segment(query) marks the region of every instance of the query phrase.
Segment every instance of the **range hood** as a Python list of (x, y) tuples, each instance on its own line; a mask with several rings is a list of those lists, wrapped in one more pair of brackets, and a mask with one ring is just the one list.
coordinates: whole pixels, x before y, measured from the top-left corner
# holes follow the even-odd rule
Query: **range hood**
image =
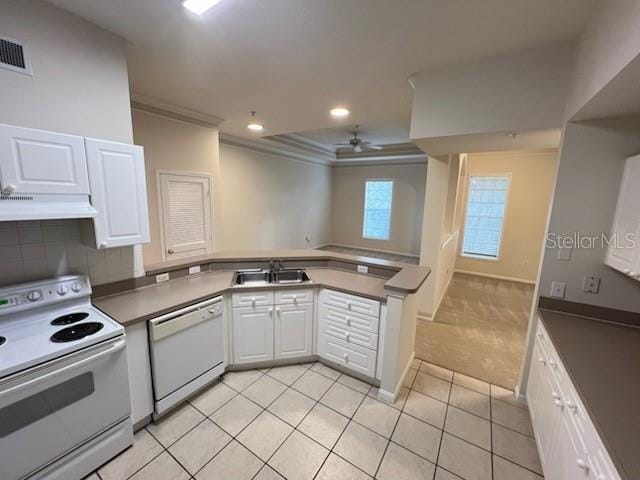
[(62, 195), (40, 194), (24, 194), (4, 195), (0, 194), (0, 221), (48, 220), (82, 218), (94, 218), (97, 214), (96, 209), (90, 204), (89, 195)]

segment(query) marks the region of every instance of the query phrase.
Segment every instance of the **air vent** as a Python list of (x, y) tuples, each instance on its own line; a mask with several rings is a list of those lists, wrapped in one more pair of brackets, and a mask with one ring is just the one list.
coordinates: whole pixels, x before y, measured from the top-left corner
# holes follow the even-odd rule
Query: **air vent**
[(32, 74), (31, 65), (24, 45), (13, 39), (0, 36), (0, 67), (30, 75)]
[(16, 195), (10, 196), (0, 195), (0, 201), (32, 201), (34, 198), (32, 196)]

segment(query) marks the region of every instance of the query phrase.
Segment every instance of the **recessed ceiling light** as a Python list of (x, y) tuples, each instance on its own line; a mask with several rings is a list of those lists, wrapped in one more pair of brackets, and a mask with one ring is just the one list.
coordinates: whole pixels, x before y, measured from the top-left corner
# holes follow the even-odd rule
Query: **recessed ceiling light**
[(338, 118), (343, 118), (349, 115), (350, 113), (351, 112), (347, 109), (342, 107), (335, 107), (337, 108), (333, 108), (330, 112), (331, 116)]
[(255, 118), (255, 111), (251, 111), (252, 119), (251, 121), (247, 126), (248, 129), (255, 132), (259, 132), (263, 130), (264, 126), (256, 121)]
[(198, 15), (201, 15), (216, 4), (222, 0), (184, 0), (182, 4), (185, 8)]

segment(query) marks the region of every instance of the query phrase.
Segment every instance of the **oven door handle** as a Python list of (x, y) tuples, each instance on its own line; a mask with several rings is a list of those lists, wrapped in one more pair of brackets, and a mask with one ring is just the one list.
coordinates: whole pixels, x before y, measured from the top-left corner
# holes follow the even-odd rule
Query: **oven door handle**
[(18, 392), (33, 385), (76, 369), (104, 357), (109, 356), (125, 347), (125, 340), (124, 339), (115, 343), (109, 348), (105, 350), (74, 363), (46, 374), (25, 382), (3, 391), (0, 395), (2, 397)]

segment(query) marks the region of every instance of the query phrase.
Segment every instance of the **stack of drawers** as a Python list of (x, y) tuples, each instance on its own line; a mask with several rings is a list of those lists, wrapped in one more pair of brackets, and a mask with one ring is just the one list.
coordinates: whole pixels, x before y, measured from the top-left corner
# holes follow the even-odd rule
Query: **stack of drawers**
[(375, 379), (378, 345), (378, 338), (380, 318), (380, 302), (373, 300), (327, 289), (323, 289), (320, 294), (318, 329), (318, 355), (327, 360), (344, 366), (354, 371)]
[(527, 397), (541, 460), (546, 477), (559, 479), (616, 480), (620, 479), (604, 445), (565, 368), (541, 321), (539, 319), (531, 362), (531, 367), (527, 390)]

